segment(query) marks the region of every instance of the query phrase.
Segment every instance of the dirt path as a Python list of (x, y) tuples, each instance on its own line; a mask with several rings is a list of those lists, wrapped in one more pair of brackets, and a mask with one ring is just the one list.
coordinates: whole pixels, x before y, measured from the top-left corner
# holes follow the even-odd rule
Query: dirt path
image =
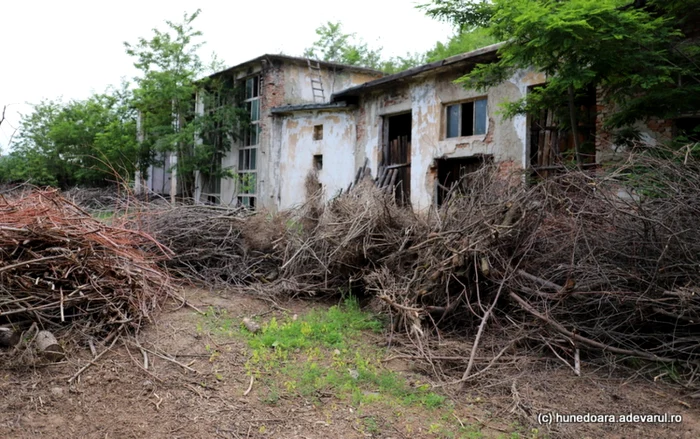
[[(698, 407), (694, 401), (685, 401), (668, 388), (639, 381), (624, 381), (590, 372), (575, 382), (563, 367), (519, 377), (515, 388), (521, 403), (513, 405), (514, 395), (493, 395), (491, 402), (471, 394), (456, 401), (448, 419), (435, 418), (440, 412), (404, 407), (357, 406), (352, 401), (321, 393), (312, 400), (291, 392), (272, 393), (260, 382), (254, 382), (249, 393), (244, 396), (251, 382), (245, 365), (251, 355), (243, 339), (214, 337), (203, 328), (201, 319), (189, 306), (161, 313), (157, 322), (142, 333), (139, 342), (150, 350), (170, 354), (179, 364), (147, 352), (148, 370), (143, 370), (144, 356), (140, 350), (118, 345), (100, 361), (86, 370), (72, 386), (67, 384), (68, 378), (89, 361), (90, 351), (73, 353), (70, 362), (28, 371), (3, 371), (0, 381), (0, 438), (308, 438), (409, 438), (457, 437), (472, 438), (591, 437), (636, 438), (641, 437), (700, 438)], [(544, 409), (566, 413), (670, 413), (683, 415), (683, 423), (674, 425), (649, 425), (571, 424), (535, 431), (517, 421)], [(271, 308), (269, 303), (245, 297), (224, 298), (201, 291), (189, 291), (189, 301), (199, 309), (227, 310), (233, 317), (282, 315)], [(308, 304), (284, 304), (294, 314), (303, 314)], [(465, 425), (457, 430), (442, 429), (440, 425), (458, 422)], [(392, 365), (412, 376), (410, 363)]]

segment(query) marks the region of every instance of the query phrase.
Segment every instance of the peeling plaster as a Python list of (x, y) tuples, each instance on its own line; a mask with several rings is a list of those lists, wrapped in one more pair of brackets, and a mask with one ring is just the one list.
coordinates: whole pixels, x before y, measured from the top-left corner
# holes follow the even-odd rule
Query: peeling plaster
[[(314, 170), (313, 157), (318, 154), (323, 155), (323, 168), (318, 174), (319, 181), (322, 185), (324, 199), (329, 200), (353, 180), (355, 172), (355, 146), (356, 132), (353, 113), (346, 111), (337, 111), (333, 112), (300, 112), (280, 118), (282, 122), (282, 130), (281, 159), (279, 166), (281, 175), (279, 209), (287, 209), (302, 204), (306, 198), (306, 179), (309, 173)], [(313, 140), (314, 125), (323, 125), (323, 140)]]

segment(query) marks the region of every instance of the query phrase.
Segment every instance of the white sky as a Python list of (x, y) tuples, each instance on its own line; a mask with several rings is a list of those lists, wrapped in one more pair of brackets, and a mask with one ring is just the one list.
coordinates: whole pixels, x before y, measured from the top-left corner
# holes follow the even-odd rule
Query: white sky
[(123, 41), (136, 42), (138, 37), (151, 37), (153, 28), (165, 29), (165, 20), (180, 22), (184, 12), (191, 13), (201, 7), (202, 13), (193, 23), (195, 28), (203, 32), (204, 46), (200, 55), (206, 62), (213, 51), (230, 67), (266, 53), (281, 53), (298, 56), (316, 40), (315, 28), (328, 21), (341, 21), (345, 33), (355, 33), (372, 47), (383, 47), (384, 57), (403, 55), (407, 52), (425, 52), (438, 41), (446, 41), (453, 31), (449, 25), (427, 18), (415, 5), (429, 2), (425, 0), (354, 0), (347, 2), (328, 0), (217, 0), (122, 1), (36, 0), (4, 1), (0, 13), (0, 106), (9, 105), (5, 121), (0, 128), (0, 153), (8, 153), (8, 140), (19, 121), (19, 113), (28, 113), (31, 109), (26, 103), (36, 103), (45, 98), (84, 99), (94, 92), (103, 92), (108, 85), (120, 83), (122, 77), (130, 79), (137, 74), (132, 59), (125, 54)]

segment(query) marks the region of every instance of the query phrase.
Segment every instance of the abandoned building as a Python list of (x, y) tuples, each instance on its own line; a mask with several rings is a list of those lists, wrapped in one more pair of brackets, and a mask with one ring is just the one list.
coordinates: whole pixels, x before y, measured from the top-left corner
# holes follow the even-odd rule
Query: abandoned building
[[(238, 142), (227, 139), (214, 140), (231, 142), (230, 151), (218, 159), (217, 165), (231, 170), (237, 178), (197, 178), (195, 190), (195, 200), (226, 205), (239, 204), (251, 207), (276, 208), (281, 178), (279, 165), (286, 160), (280, 153), (278, 134), (272, 114), (273, 109), (281, 106), (310, 104), (327, 102), (332, 93), (381, 77), (382, 73), (376, 70), (281, 55), (264, 55), (214, 74), (210, 78), (236, 84), (244, 93), (243, 104), (250, 113), (250, 125)], [(150, 191), (166, 195), (180, 191), (173, 169), (176, 159), (173, 155), (167, 154), (160, 157), (162, 165), (149, 167), (144, 184)], [(198, 98), (197, 112), (208, 111)]]
[[(546, 80), (543, 74), (532, 70), (519, 71), (506, 81), (483, 92), (466, 88), (453, 82), (481, 63), (493, 62), (497, 57), (498, 44), (390, 75), (368, 69), (278, 55), (266, 55), (212, 75), (219, 78), (226, 77), (245, 88), (245, 106), (250, 110), (252, 130), (238, 141), (231, 141), (231, 149), (217, 164), (232, 171), (238, 178), (198, 179), (195, 191), (195, 201), (229, 205), (234, 204), (274, 210), (290, 208), (305, 202), (307, 176), (314, 171), (326, 200), (334, 197), (353, 181), (359, 168), (366, 164), (373, 178), (386, 167), (398, 170), (394, 188), (397, 196), (417, 210), (423, 210), (441, 202), (447, 189), (463, 174), (488, 162), (496, 164), (503, 177), (522, 178), (524, 169), (544, 172), (561, 167), (560, 157), (573, 151), (573, 135), (558, 130), (552, 113), (505, 118), (500, 113), (500, 103), (522, 97)], [(597, 100), (596, 91), (592, 89), (588, 96), (576, 104), (582, 109), (578, 136), (583, 166), (592, 166), (607, 159), (613, 149), (611, 136), (601, 130), (605, 112)], [(178, 189), (166, 159), (165, 167), (153, 167), (148, 175), (147, 188), (165, 194)], [(640, 127), (647, 141), (671, 135), (668, 121), (652, 121)]]

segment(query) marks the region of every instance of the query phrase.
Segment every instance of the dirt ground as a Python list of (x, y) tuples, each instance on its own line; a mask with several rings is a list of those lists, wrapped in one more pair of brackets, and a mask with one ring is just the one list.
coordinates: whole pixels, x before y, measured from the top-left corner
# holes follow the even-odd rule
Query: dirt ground
[[(249, 393), (245, 394), (251, 383), (244, 366), (249, 356), (244, 341), (236, 339), (221, 341), (198, 329), (198, 315), (191, 307), (171, 304), (139, 336), (139, 342), (147, 351), (148, 369), (144, 370), (144, 355), (140, 349), (119, 344), (86, 370), (70, 386), (67, 380), (92, 359), (89, 349), (75, 350), (65, 362), (31, 370), (3, 370), (0, 382), (0, 437), (7, 438), (324, 438), (421, 438), (444, 437), (425, 428), (407, 434), (401, 421), (371, 407), (359, 410), (348, 401), (321, 394), (322, 405), (295, 395), (282, 395), (271, 405), (262, 385), (254, 382)], [(465, 437), (535, 438), (700, 438), (700, 401), (689, 399), (664, 383), (610, 376), (607, 371), (583, 369), (583, 377), (574, 378), (566, 367), (550, 366), (513, 377), (514, 384), (509, 392), (476, 388), (453, 397), (458, 422), (475, 426)], [(561, 424), (548, 427), (536, 425), (537, 414), (543, 412), (557, 412), (563, 414), (679, 414), (684, 418), (680, 424)], [(269, 302), (244, 296), (223, 296), (200, 290), (187, 290), (187, 300), (198, 309), (226, 309), (231, 316), (275, 315), (280, 312)], [(391, 361), (388, 366), (407, 374), (417, 374), (410, 362)], [(299, 301), (280, 304), (295, 313), (302, 313), (311, 305)], [(409, 410), (404, 421), (421, 425), (421, 411)], [(372, 431), (362, 428), (369, 414), (376, 424)], [(223, 354), (212, 362), (212, 347)], [(153, 353), (174, 359), (178, 364)]]

